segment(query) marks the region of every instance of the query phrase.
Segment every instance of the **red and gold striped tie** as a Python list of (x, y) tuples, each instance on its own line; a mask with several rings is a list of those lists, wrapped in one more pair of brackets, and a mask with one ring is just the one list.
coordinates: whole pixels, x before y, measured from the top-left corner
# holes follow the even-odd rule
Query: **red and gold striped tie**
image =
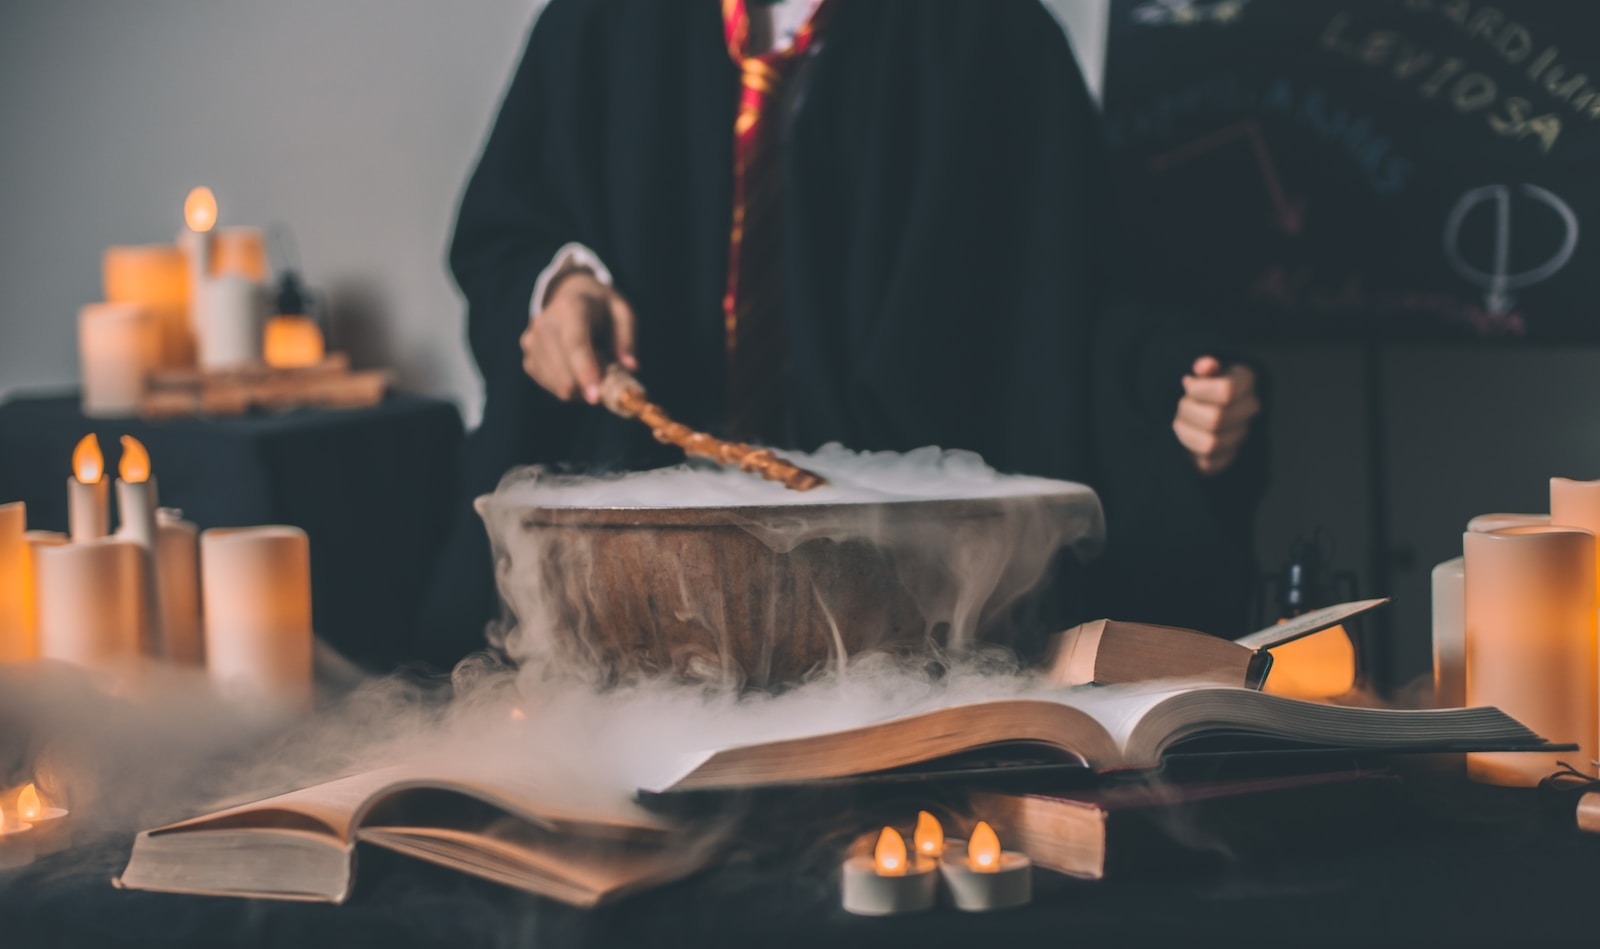
[(734, 132), (734, 185), (728, 276), (723, 305), (728, 377), (729, 431), (734, 438), (772, 441), (782, 437), (785, 385), (785, 320), (783, 195), (781, 172), (782, 85), (823, 27), (834, 0), (823, 0), (788, 48), (779, 51), (753, 49), (748, 0), (723, 0), (725, 34), (730, 55), (741, 71), (742, 87)]

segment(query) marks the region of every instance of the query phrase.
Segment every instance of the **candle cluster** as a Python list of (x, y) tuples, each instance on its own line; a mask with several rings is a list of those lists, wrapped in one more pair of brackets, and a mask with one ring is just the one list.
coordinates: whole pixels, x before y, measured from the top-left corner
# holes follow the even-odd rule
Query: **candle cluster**
[(930, 812), (920, 811), (914, 832), (912, 849), (908, 852), (903, 835), (891, 825), (882, 828), (872, 854), (850, 857), (843, 866), (841, 890), (844, 909), (858, 915), (890, 915), (927, 910), (936, 905), (941, 881), (956, 909), (977, 913), (1026, 905), (1032, 898), (1032, 864), (1024, 854), (1003, 850), (997, 834), (987, 822), (978, 821), (967, 841), (946, 841), (941, 823)]
[(1553, 741), (1577, 743), (1579, 752), (1542, 754), (1473, 754), (1466, 757), (1472, 779), (1500, 785), (1533, 786), (1562, 767), (1558, 761), (1580, 762), (1592, 778), (1600, 745), (1600, 650), (1597, 646), (1597, 621), (1600, 617), (1597, 539), (1600, 535), (1600, 481), (1583, 482), (1555, 477), (1550, 484), (1551, 514), (1493, 514), (1473, 518), (1463, 536), (1463, 557), (1441, 563), (1433, 572), (1433, 625), (1435, 705), (1494, 705)]
[(201, 532), (174, 510), (160, 508), (150, 454), (139, 440), (123, 435), (115, 491), (121, 524), (111, 531), (105, 460), (95, 434), (79, 441), (67, 485), (70, 534), (27, 531), (25, 507), (21, 503), (0, 505), (0, 660), (56, 659), (115, 676), (120, 685), (136, 675), (139, 661), (148, 658), (205, 669), (226, 690), (295, 709), (310, 699), (312, 649), (309, 542), (303, 531), (289, 527), (225, 528)]
[(109, 247), (103, 257), (104, 302), (89, 304), (80, 311), (78, 332), (83, 388), (83, 409), (89, 416), (112, 417), (137, 413), (148, 375), (156, 371), (195, 368), (218, 370), (258, 364), (305, 366), (322, 361), (323, 345), (320, 327), (303, 314), (293, 314), (287, 324), (263, 323), (268, 265), (264, 233), (257, 227), (216, 227), (219, 215), (216, 199), (210, 188), (200, 187), (190, 193), (184, 204), (184, 226), (175, 243)]

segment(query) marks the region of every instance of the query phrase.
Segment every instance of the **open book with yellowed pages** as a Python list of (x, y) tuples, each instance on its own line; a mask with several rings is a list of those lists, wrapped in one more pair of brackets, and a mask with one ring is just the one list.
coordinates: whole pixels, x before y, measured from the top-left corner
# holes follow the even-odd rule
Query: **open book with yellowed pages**
[(1156, 769), (1166, 754), (1205, 741), (1207, 751), (1329, 748), (1391, 753), (1556, 750), (1547, 741), (1496, 708), (1393, 710), (1336, 706), (1278, 697), (1247, 688), (1168, 682), (1035, 689), (1018, 696), (932, 709), (847, 729), (705, 751), (686, 759), (678, 770), (645, 791), (659, 793), (779, 786), (872, 775), (916, 766), (978, 750), (1045, 746), (1098, 772)]
[(367, 843), (584, 908), (688, 875), (705, 865), (710, 848), (620, 795), (614, 801), (480, 768), (398, 766), (358, 774), (140, 833), (118, 887), (193, 894), (340, 902), (348, 898), (354, 882), (356, 843)]

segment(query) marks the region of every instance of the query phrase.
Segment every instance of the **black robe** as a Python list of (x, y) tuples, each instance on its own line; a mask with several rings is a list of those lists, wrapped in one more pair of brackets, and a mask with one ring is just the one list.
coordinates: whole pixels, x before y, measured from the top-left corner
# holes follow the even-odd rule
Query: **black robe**
[[(1119, 286), (1098, 118), (1063, 31), (1037, 0), (839, 0), (831, 24), (800, 66), (784, 129), (788, 287), (788, 447), (810, 449), (832, 440), (857, 449), (910, 449), (927, 444), (975, 450), (999, 470), (1085, 481), (1102, 493), (1111, 541), (1084, 611), (1233, 632), (1242, 630), (1250, 580), (1249, 525), (1262, 467), (1250, 456), (1224, 479), (1201, 479), (1170, 429), (1184, 373), (1193, 358), (1218, 346), (1196, 328), (1129, 302)], [(562, 244), (577, 240), (597, 252), (636, 311), (639, 375), (656, 399), (687, 424), (718, 431), (726, 411), (722, 311), (729, 236), (733, 123), (740, 78), (725, 49), (719, 0), (552, 0), (540, 16), (462, 202), (449, 262), (469, 305), (469, 334), (487, 391), (482, 426), (470, 439), (458, 534), (445, 555), (419, 647), (428, 658), (445, 662), (478, 644), (494, 603), (487, 541), (468, 504), (513, 466), (544, 462), (617, 469), (671, 464), (676, 458), (638, 425), (585, 405), (558, 403), (523, 374), (519, 344), (536, 278)]]

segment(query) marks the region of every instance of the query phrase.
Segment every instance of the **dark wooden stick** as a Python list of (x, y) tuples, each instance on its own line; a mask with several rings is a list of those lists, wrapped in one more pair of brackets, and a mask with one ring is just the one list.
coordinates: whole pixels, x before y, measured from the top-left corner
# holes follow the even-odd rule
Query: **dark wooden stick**
[(678, 446), (688, 455), (702, 457), (780, 483), (791, 490), (807, 491), (828, 483), (821, 476), (796, 466), (775, 455), (771, 450), (745, 444), (723, 440), (695, 430), (675, 421), (657, 405), (648, 401), (644, 387), (629, 373), (614, 363), (608, 370), (601, 386), (601, 402), (608, 409), (621, 417), (638, 419), (648, 425), (657, 441)]

